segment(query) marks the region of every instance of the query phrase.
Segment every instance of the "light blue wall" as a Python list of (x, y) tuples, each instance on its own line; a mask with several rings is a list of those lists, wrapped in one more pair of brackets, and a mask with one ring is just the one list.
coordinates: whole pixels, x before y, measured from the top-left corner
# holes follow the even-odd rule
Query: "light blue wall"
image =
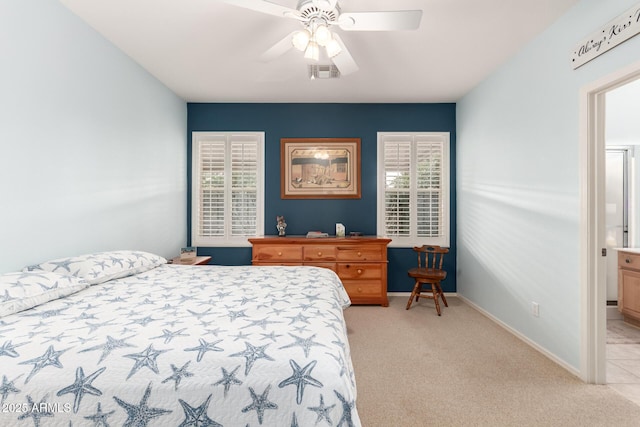
[(53, 258), (100, 250), (121, 249), (142, 249), (168, 256), (175, 254), (186, 241), (186, 103), (56, 1), (44, 0), (1, 0), (0, 9), (0, 273), (19, 269), (28, 264)]
[[(458, 248), (458, 292), (471, 301), (577, 370), (580, 362), (580, 311), (581, 285), (579, 281), (580, 210), (579, 165), (579, 95), (581, 87), (640, 59), (640, 35), (574, 71), (570, 65), (570, 55), (581, 40), (638, 2), (634, 0), (583, 0), (459, 102), (457, 106)], [(540, 318), (534, 318), (531, 313), (532, 300), (540, 304)]]

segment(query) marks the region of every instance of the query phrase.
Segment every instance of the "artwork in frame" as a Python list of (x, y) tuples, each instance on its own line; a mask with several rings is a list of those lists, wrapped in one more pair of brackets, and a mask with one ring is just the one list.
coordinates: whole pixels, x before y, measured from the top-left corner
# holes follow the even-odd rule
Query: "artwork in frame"
[(360, 154), (361, 144), (360, 138), (282, 138), (281, 143), (281, 199), (318, 199), (361, 198), (360, 174), (361, 166)]

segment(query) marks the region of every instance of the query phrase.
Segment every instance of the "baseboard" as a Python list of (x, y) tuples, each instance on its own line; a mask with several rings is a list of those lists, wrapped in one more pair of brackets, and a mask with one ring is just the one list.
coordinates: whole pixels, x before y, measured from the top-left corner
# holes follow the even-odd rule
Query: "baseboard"
[(580, 379), (580, 371), (569, 365), (567, 363), (519, 332), (491, 314), (463, 296), (456, 295), (467, 304), (518, 338), (566, 370)]
[(609, 320), (623, 320), (624, 316), (623, 318), (622, 312), (621, 314), (617, 306), (607, 306), (606, 309), (606, 319)]

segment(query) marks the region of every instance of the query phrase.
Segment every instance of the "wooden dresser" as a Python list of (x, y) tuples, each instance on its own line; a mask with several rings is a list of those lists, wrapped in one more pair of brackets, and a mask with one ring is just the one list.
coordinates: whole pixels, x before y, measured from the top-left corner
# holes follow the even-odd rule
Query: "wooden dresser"
[(640, 326), (640, 250), (632, 248), (618, 249), (618, 310), (624, 315), (624, 320), (637, 326)]
[(391, 239), (364, 236), (358, 237), (342, 237), (308, 238), (303, 236), (291, 237), (265, 237), (249, 239), (253, 247), (252, 252), (252, 265), (306, 265), (330, 268), (338, 274), (353, 304), (379, 304), (383, 306), (388, 306), (387, 288), (387, 246)]

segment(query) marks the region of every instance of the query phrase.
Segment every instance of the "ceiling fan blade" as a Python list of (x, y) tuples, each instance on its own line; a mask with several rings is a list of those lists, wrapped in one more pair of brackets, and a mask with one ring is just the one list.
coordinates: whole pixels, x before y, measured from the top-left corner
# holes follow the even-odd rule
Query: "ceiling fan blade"
[(413, 30), (417, 29), (420, 25), (422, 14), (422, 10), (409, 10), (405, 11), (360, 12), (346, 13), (342, 13), (339, 18), (338, 23), (339, 27), (346, 31), (384, 31)]
[(286, 53), (293, 47), (292, 40), (293, 35), (296, 32), (292, 32), (286, 36), (266, 51), (260, 56), (260, 60), (266, 62), (270, 61)]
[(289, 17), (297, 19), (300, 19), (300, 15), (299, 11), (270, 2), (266, 0), (220, 0), (221, 2), (240, 7), (280, 17)]
[(341, 75), (344, 76), (352, 73), (358, 71), (359, 67), (358, 66), (346, 47), (342, 40), (338, 35), (334, 33), (333, 38), (337, 41), (341, 48), (341, 52), (332, 58), (331, 59), (334, 64), (339, 70)]

